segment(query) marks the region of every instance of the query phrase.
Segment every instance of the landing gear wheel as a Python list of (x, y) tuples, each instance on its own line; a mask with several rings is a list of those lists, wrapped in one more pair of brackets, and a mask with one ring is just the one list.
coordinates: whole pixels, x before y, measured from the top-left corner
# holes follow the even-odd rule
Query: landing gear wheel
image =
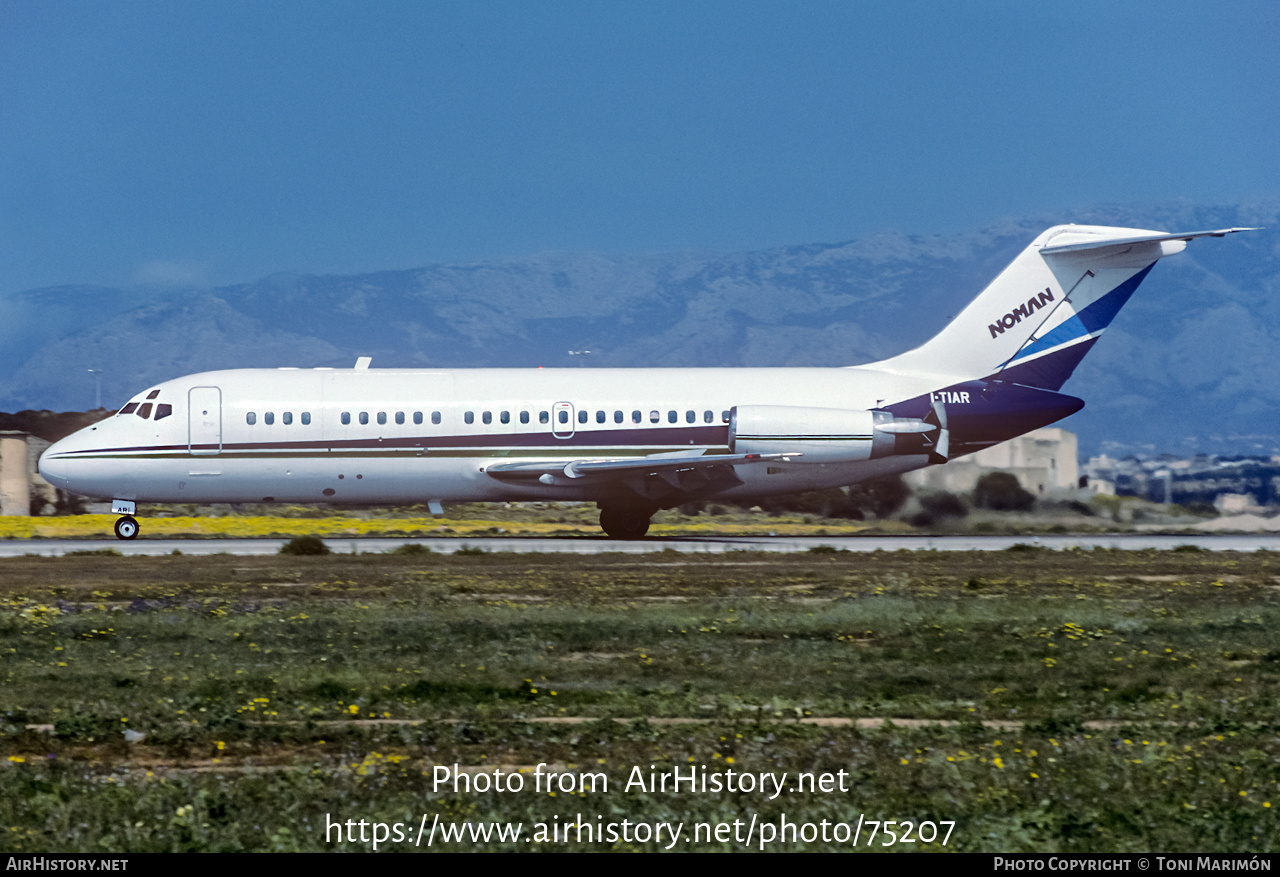
[(634, 540), (644, 538), (650, 525), (650, 516), (643, 511), (630, 508), (602, 508), (600, 515), (600, 526), (608, 536), (617, 539)]
[(139, 525), (136, 519), (132, 516), (126, 515), (117, 519), (114, 526), (115, 535), (122, 540), (131, 540), (136, 538), (139, 532)]

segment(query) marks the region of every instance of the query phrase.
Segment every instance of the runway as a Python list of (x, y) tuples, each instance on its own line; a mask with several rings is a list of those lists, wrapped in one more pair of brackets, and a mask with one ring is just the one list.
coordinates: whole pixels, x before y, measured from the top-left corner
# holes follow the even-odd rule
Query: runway
[[(446, 555), (464, 547), (498, 553), (640, 554), (667, 551), (686, 553), (722, 553), (735, 551), (802, 552), (821, 546), (849, 552), (898, 551), (1001, 551), (1020, 543), (1056, 550), (1072, 549), (1168, 550), (1190, 544), (1209, 551), (1280, 551), (1280, 534), (1231, 535), (1173, 535), (1101, 534), (1097, 535), (993, 536), (862, 536), (663, 538), (625, 541), (602, 538), (328, 538), (324, 541), (334, 553), (385, 553), (407, 544), (415, 544)], [(28, 555), (61, 556), (69, 552), (113, 549), (127, 556), (159, 556), (178, 552), (188, 555), (228, 554), (245, 556), (277, 554), (285, 539), (141, 539), (133, 541), (90, 539), (63, 540), (43, 539), (0, 540), (0, 558)]]

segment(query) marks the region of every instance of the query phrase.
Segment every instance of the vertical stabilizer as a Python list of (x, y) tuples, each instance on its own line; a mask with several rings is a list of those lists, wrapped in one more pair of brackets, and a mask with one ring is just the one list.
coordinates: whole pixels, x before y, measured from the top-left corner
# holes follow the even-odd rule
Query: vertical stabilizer
[(1159, 259), (1182, 251), (1190, 238), (1222, 235), (1247, 229), (1226, 229), (1178, 234), (1127, 228), (1063, 225), (1044, 231), (940, 333), (920, 347), (877, 365), (898, 373), (936, 375), (952, 381), (994, 378), (1050, 390), (1058, 390)]

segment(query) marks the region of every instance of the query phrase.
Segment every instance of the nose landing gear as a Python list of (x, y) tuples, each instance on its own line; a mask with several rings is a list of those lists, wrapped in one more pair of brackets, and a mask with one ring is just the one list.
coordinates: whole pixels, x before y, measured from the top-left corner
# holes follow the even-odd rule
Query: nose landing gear
[(112, 502), (112, 513), (123, 515), (115, 521), (114, 530), (116, 537), (123, 540), (131, 540), (136, 538), (139, 532), (139, 523), (133, 516), (136, 512), (136, 503), (131, 500), (123, 500), (117, 499)]
[(117, 538), (124, 540), (131, 540), (137, 537), (139, 530), (139, 525), (137, 520), (128, 514), (117, 519), (114, 526), (114, 531)]

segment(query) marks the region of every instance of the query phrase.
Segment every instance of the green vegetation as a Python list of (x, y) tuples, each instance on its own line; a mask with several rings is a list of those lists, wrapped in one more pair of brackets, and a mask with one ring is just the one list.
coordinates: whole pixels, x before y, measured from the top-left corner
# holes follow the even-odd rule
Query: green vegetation
[(320, 537), (312, 535), (302, 535), (290, 538), (279, 550), (279, 555), (292, 556), (318, 556), (327, 555), (332, 552)]
[[(576, 813), (642, 820), (790, 820), (925, 819), (958, 821), (948, 850), (1232, 852), (1280, 845), (1280, 726), (1274, 709), (1280, 692), (1280, 557), (1273, 553), (1050, 551), (1023, 545), (1017, 551), (595, 556), (474, 553), (273, 557), (26, 557), (0, 560), (0, 848), (6, 851), (323, 850), (325, 815), (392, 822), (437, 813), (450, 820), (571, 820)], [(695, 764), (714, 770), (848, 772), (848, 791), (783, 795), (622, 793), (629, 769)], [(433, 792), (432, 767), (456, 764), (474, 768), (599, 770), (616, 784), (608, 796)]]

